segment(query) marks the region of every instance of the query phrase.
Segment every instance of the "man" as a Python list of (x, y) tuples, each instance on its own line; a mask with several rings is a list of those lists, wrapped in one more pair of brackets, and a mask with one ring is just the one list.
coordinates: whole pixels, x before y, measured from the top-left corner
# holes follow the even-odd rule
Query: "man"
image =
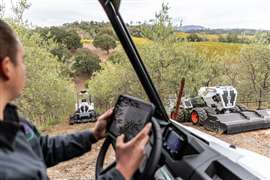
[[(16, 35), (6, 23), (0, 20), (0, 179), (48, 179), (46, 168), (51, 167), (60, 162), (65, 161), (83, 154), (91, 150), (91, 144), (105, 137), (106, 127), (109, 120), (112, 114), (112, 108), (99, 117), (93, 131), (85, 131), (68, 135), (55, 137), (41, 136), (35, 127), (23, 118), (19, 117), (15, 106), (9, 103), (21, 94), (25, 84), (25, 78), (24, 51), (22, 46)], [(116, 141), (116, 168), (99, 178), (102, 179), (130, 179), (139, 166), (144, 156), (144, 147), (149, 139), (149, 132), (152, 127), (149, 123), (135, 138), (124, 144), (124, 135), (119, 136)]]

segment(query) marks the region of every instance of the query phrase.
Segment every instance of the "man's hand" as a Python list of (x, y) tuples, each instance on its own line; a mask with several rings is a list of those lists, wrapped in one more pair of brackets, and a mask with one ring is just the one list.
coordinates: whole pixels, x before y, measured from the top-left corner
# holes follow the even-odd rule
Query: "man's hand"
[(95, 127), (93, 133), (96, 139), (99, 140), (105, 137), (106, 133), (107, 125), (111, 118), (113, 112), (113, 108), (110, 109), (106, 111), (106, 112), (99, 116), (95, 125)]
[(144, 157), (145, 153), (144, 148), (147, 143), (149, 139), (149, 133), (151, 129), (151, 124), (149, 123), (141, 130), (139, 134), (128, 142), (124, 144), (124, 135), (119, 136), (116, 141), (116, 163), (117, 161), (116, 167), (122, 174), (125, 178), (126, 180), (130, 180), (134, 173), (138, 168)]

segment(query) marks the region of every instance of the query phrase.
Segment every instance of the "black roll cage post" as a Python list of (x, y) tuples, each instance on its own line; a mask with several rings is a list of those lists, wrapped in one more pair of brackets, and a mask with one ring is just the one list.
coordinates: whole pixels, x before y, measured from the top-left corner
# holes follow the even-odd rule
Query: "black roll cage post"
[(131, 37), (119, 12), (119, 10), (120, 0), (99, 0), (99, 1), (104, 9), (122, 45), (140, 81), (149, 99), (156, 107), (155, 114), (154, 112), (154, 117), (164, 120), (168, 121), (169, 119), (161, 100), (153, 83), (147, 71), (143, 62)]

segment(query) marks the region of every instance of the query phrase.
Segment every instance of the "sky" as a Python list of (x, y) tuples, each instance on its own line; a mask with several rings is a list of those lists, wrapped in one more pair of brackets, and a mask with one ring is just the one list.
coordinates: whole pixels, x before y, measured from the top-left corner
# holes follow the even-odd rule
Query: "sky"
[[(122, 0), (120, 11), (124, 20), (127, 22), (143, 22), (154, 18), (155, 12), (157, 12), (161, 7), (162, 2), (168, 2), (170, 7), (169, 13), (172, 18), (174, 23), (179, 23), (181, 18), (183, 21), (183, 25), (201, 25), (210, 28), (241, 28), (264, 29), (270, 30), (270, 0)], [(80, 21), (108, 21), (108, 20), (98, 0), (28, 0), (32, 4), (29, 10), (26, 11), (24, 19), (26, 19), (34, 25), (43, 26), (60, 25), (67, 22)], [(10, 4), (10, 0), (3, 0), (6, 5)]]

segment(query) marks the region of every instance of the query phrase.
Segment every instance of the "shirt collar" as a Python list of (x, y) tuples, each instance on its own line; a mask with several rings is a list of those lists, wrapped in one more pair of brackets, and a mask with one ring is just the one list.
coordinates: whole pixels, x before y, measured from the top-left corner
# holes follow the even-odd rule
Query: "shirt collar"
[(4, 120), (2, 121), (0, 121), (0, 147), (2, 146), (7, 147), (11, 149), (13, 149), (14, 144), (14, 140), (18, 131), (20, 127), (19, 123), (19, 119), (16, 106), (11, 104), (7, 104), (4, 110)]

